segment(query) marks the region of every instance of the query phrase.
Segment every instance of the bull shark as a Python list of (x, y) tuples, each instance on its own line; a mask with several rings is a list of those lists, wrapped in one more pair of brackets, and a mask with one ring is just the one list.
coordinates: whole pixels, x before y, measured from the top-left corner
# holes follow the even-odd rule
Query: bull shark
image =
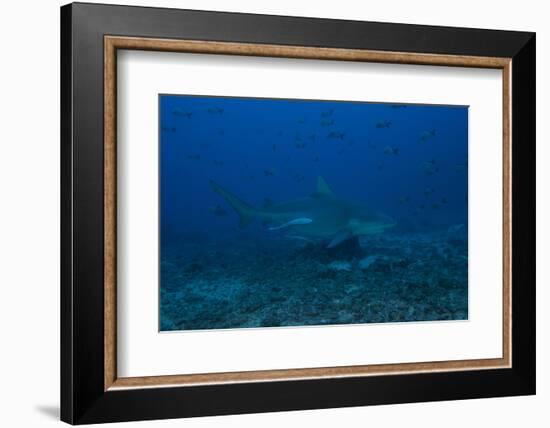
[(396, 224), (392, 218), (380, 212), (369, 209), (362, 204), (346, 201), (337, 197), (323, 178), (319, 175), (315, 192), (307, 197), (271, 205), (263, 208), (256, 208), (246, 203), (210, 179), (210, 185), (213, 191), (219, 194), (238, 213), (240, 227), (244, 228), (255, 219), (271, 225), (270, 230), (276, 230), (287, 229), (296, 235), (306, 238), (315, 238), (324, 240), (329, 242), (326, 248), (333, 248), (350, 239), (358, 236), (382, 233)]

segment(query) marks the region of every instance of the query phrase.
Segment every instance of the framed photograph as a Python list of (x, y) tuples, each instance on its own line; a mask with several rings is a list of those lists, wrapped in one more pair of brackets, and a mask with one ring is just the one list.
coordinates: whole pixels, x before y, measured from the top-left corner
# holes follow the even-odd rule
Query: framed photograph
[(61, 337), (61, 418), (75, 424), (535, 394), (535, 37), (532, 33), (76, 3), (61, 8), (61, 157), (62, 226)]

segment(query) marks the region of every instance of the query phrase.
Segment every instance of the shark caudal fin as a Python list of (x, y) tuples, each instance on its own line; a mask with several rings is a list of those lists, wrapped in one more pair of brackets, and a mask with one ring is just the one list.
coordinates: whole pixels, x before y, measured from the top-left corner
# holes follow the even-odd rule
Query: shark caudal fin
[(249, 205), (230, 192), (226, 190), (212, 180), (210, 180), (209, 183), (213, 191), (217, 193), (224, 198), (227, 202), (236, 212), (239, 216), (240, 221), (238, 225), (242, 228), (246, 227), (252, 220), (255, 211), (254, 208)]

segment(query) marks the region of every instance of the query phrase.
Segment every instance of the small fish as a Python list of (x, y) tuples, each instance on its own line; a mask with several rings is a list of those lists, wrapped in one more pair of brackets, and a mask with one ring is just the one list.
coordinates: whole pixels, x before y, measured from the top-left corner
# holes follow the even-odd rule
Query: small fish
[(437, 203), (433, 203), (432, 205), (432, 209), (439, 209), (440, 207), (441, 206)]
[(345, 135), (344, 133), (340, 132), (332, 131), (326, 136), (329, 138), (334, 139), (338, 139), (343, 140)]
[(464, 228), (464, 224), (457, 224), (449, 227), (447, 233), (450, 234), (455, 234), (463, 230)]
[(200, 154), (189, 154), (188, 156), (187, 154), (187, 159), (192, 160), (200, 160), (201, 158)]
[(275, 169), (271, 168), (267, 168), (269, 169), (264, 169), (264, 171), (263, 171), (265, 176), (274, 176), (276, 172)]
[(306, 144), (302, 142), (296, 142), (295, 145), (296, 148), (300, 149), (304, 149), (306, 146)]
[(390, 128), (391, 124), (391, 122), (389, 121), (378, 121), (377, 123), (376, 121), (375, 127), (379, 129), (388, 128)]
[(305, 180), (305, 176), (301, 174), (297, 173), (295, 174), (294, 175), (294, 180), (298, 182), (301, 182)]
[(306, 119), (303, 117), (302, 117), (298, 119), (297, 122), (299, 124), (304, 124), (306, 123)]
[(294, 139), (296, 141), (302, 141), (302, 138), (300, 134), (296, 133)]
[(384, 168), (384, 162), (382, 161), (380, 162), (378, 162), (376, 166), (379, 171), (383, 170)]
[(310, 141), (314, 141), (316, 138), (316, 134), (310, 134), (308, 137)]
[(371, 142), (371, 140), (369, 140), (367, 144), (370, 149), (376, 149), (377, 145), (376, 147), (376, 144)]
[(403, 196), (399, 198), (399, 203), (403, 205), (403, 204), (407, 204), (409, 201), (409, 197), (407, 196)]
[(215, 207), (211, 207), (209, 210), (211, 213), (219, 217), (225, 216), (227, 215), (227, 211), (223, 209), (220, 205), (216, 205)]
[(178, 116), (183, 117), (189, 119), (192, 117), (193, 113), (191, 112), (186, 111), (180, 107), (176, 107), (172, 110), (172, 114)]
[(440, 171), (434, 159), (433, 159), (423, 163), (423, 170), (426, 175), (432, 175)]
[(334, 125), (334, 119), (329, 120), (327, 119), (323, 119), (325, 120), (321, 120), (321, 126), (326, 127)]
[(304, 225), (312, 223), (313, 219), (305, 217), (301, 217), (287, 222), (278, 226), (269, 227), (269, 230), (272, 231), (290, 227), (296, 225)]
[(319, 155), (315, 155), (313, 159), (315, 162), (319, 162), (320, 158), (319, 159)]
[(162, 128), (161, 126), (161, 130), (164, 132), (176, 132), (176, 128), (172, 127), (167, 127), (163, 126)]
[(275, 152), (276, 152), (277, 148), (277, 146), (278, 145), (274, 144), (272, 146), (272, 151)]
[(225, 130), (223, 128), (219, 128), (217, 132), (218, 132), (218, 134), (223, 136), (224, 134), (225, 136)]
[(216, 166), (220, 167), (224, 166), (224, 162), (219, 160), (215, 160), (214, 159), (213, 164)]
[(334, 112), (334, 109), (330, 108), (332, 109), (330, 109), (326, 111), (321, 112), (321, 117), (324, 118), (328, 118), (332, 116)]
[(448, 203), (448, 200), (444, 197), (442, 198), (441, 199), (441, 203), (444, 204), (444, 205)]
[(343, 148), (338, 151), (338, 155), (343, 155), (341, 154), (345, 153), (345, 149)]
[(283, 136), (283, 132), (282, 130), (278, 130), (276, 133), (276, 136), (280, 137)]
[(266, 197), (263, 202), (262, 207), (264, 209), (272, 207), (274, 204), (272, 200), (270, 198)]
[(433, 194), (435, 191), (435, 189), (428, 187), (423, 191), (423, 192), (425, 196), (429, 196)]
[(432, 129), (427, 131), (422, 132), (419, 138), (419, 142), (424, 143), (428, 141), (430, 139), (436, 136), (436, 130), (434, 129)]
[(255, 175), (244, 175), (246, 176), (241, 176), (241, 179), (244, 180), (250, 181), (255, 179)]
[(398, 155), (399, 153), (399, 147), (385, 146), (383, 150), (384, 154), (389, 155)]
[(224, 113), (224, 109), (219, 107), (211, 107), (207, 109), (207, 112), (211, 114), (220, 114), (220, 115)]

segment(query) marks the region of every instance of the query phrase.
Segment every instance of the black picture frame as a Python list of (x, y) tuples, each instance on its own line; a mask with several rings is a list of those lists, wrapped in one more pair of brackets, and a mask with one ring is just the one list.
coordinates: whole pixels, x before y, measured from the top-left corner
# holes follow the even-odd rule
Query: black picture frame
[[(259, 15), (75, 3), (61, 7), (61, 420), (77, 424), (338, 407), (535, 394), (535, 33)], [(341, 378), (279, 381), (104, 391), (104, 221), (104, 126), (104, 35), (358, 49), (435, 54), (504, 57), (512, 59), (512, 267), (512, 367), (507, 369), (457, 371)]]

